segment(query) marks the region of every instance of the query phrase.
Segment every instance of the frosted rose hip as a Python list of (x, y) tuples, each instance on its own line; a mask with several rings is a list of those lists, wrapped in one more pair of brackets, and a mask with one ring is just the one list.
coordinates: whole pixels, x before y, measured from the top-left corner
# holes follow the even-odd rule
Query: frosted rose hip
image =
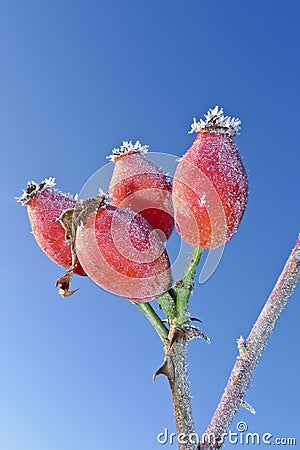
[(75, 250), (83, 268), (90, 278), (100, 286), (110, 292), (133, 301), (145, 302), (157, 297), (169, 289), (172, 281), (169, 258), (158, 234), (142, 216), (128, 209), (120, 208), (107, 204), (103, 197), (84, 201), (81, 207), (76, 208), (74, 212), (74, 222), (76, 230)]
[(192, 132), (196, 132), (197, 136), (191, 147), (180, 160), (173, 179), (173, 201), (176, 227), (183, 239), (192, 245), (208, 249), (219, 247), (228, 241), (236, 232), (244, 213), (248, 197), (248, 185), (247, 176), (233, 137), (239, 129), (240, 121), (223, 115), (223, 110), (216, 107), (205, 115), (206, 120), (195, 121), (192, 125)]
[(142, 146), (138, 141), (134, 144), (131, 142), (124, 141), (121, 147), (113, 150), (111, 155), (108, 158), (113, 161), (115, 165), (109, 188), (109, 192), (112, 199), (112, 204), (119, 207), (128, 208), (138, 213), (146, 219), (154, 229), (161, 231), (161, 237), (164, 241), (169, 238), (174, 228), (173, 209), (171, 190), (171, 182), (164, 172), (145, 156), (148, 146)]
[[(62, 193), (56, 189), (52, 189), (55, 184), (55, 178), (49, 178), (39, 184), (33, 181), (27, 183), (27, 187), (23, 194), (18, 200), (22, 205), (26, 205), (33, 234), (39, 246), (53, 262), (66, 269), (69, 269), (72, 263), (72, 256), (71, 249), (65, 238), (66, 231), (58, 219), (63, 212), (68, 209), (73, 208), (79, 203), (72, 195)], [(79, 275), (85, 276), (85, 274), (80, 264), (77, 262), (74, 268), (73, 272)]]

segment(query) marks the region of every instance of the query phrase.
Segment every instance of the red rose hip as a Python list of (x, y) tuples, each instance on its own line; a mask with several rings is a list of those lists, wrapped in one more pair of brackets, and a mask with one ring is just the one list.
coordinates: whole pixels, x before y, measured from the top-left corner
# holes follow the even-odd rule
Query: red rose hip
[(174, 228), (173, 209), (171, 191), (172, 189), (170, 180), (163, 171), (145, 156), (148, 146), (142, 146), (138, 140), (134, 145), (132, 142), (123, 141), (122, 146), (113, 150), (111, 155), (108, 158), (115, 163), (114, 169), (109, 188), (109, 193), (112, 198), (112, 205), (124, 208), (128, 208), (138, 213), (147, 220), (152, 227), (160, 232), (161, 237), (164, 241), (169, 238)]
[[(56, 189), (52, 189), (55, 184), (55, 178), (49, 178), (39, 184), (33, 181), (29, 182), (26, 189), (23, 194), (18, 200), (22, 205), (26, 205), (33, 234), (39, 246), (53, 262), (68, 270), (72, 264), (72, 254), (70, 246), (66, 239), (66, 232), (61, 223), (58, 219), (64, 211), (75, 207), (79, 202), (72, 195), (62, 193)], [(73, 273), (84, 276), (85, 274), (78, 260), (74, 266)]]
[(179, 161), (173, 180), (173, 201), (176, 227), (183, 239), (192, 245), (208, 249), (218, 247), (226, 243), (236, 232), (244, 213), (248, 197), (248, 185), (247, 176), (233, 137), (238, 131), (240, 124), (239, 119), (223, 116), (223, 110), (216, 106), (205, 115), (206, 120), (194, 121), (191, 132), (196, 132), (197, 136), (191, 147)]
[(116, 207), (107, 203), (104, 196), (97, 197), (99, 198), (86, 200), (74, 210), (73, 222), (75, 226), (75, 251), (80, 262), (85, 271), (92, 280), (107, 291), (137, 302), (145, 302), (157, 297), (169, 289), (171, 285), (171, 272), (169, 259), (163, 244), (158, 234), (143, 217), (131, 210)]

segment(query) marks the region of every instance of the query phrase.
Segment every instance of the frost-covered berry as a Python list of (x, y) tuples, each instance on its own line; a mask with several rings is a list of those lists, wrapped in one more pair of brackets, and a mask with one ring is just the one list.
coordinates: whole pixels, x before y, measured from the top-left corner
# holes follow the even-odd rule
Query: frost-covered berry
[(248, 185), (247, 176), (233, 137), (239, 129), (240, 123), (239, 119), (223, 116), (223, 110), (217, 106), (205, 115), (206, 120), (194, 121), (191, 132), (196, 132), (197, 136), (191, 147), (179, 161), (173, 180), (173, 198), (175, 221), (179, 233), (183, 239), (192, 245), (208, 249), (219, 247), (228, 241), (236, 232), (244, 213), (248, 197)]
[[(64, 211), (74, 207), (79, 204), (78, 200), (70, 194), (65, 194), (55, 189), (52, 189), (55, 184), (55, 178), (49, 178), (38, 184), (33, 181), (28, 182), (27, 187), (23, 194), (18, 200), (22, 205), (26, 205), (33, 234), (38, 244), (50, 259), (60, 266), (68, 270), (74, 261), (70, 246), (66, 239), (66, 232), (61, 223), (58, 219)], [(73, 272), (84, 277), (85, 273), (77, 260)]]
[(148, 146), (142, 146), (139, 141), (135, 143), (124, 141), (121, 147), (114, 149), (108, 158), (115, 163), (114, 169), (109, 188), (109, 193), (112, 198), (112, 205), (124, 208), (128, 208), (138, 213), (147, 220), (152, 227), (159, 231), (162, 239), (167, 240), (170, 236), (174, 228), (173, 209), (171, 192), (172, 188), (170, 180), (163, 171), (145, 156)]
[(145, 302), (155, 298), (169, 289), (172, 281), (169, 259), (163, 244), (158, 234), (143, 217), (131, 210), (109, 205), (104, 195), (93, 199), (85, 200), (82, 205), (74, 209), (73, 221), (75, 228), (75, 251), (80, 262), (85, 271), (92, 280), (107, 291), (136, 302)]

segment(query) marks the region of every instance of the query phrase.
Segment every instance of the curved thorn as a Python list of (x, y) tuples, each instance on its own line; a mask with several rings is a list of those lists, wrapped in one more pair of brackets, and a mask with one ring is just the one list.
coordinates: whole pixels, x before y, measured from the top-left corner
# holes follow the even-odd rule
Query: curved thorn
[(202, 324), (202, 320), (194, 317), (191, 317), (190, 320), (192, 321), (201, 322)]

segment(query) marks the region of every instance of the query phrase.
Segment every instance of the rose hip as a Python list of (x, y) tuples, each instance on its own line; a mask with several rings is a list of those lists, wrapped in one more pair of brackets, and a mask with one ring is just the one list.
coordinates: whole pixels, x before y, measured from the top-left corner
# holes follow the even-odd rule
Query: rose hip
[(92, 280), (107, 291), (137, 302), (146, 302), (160, 295), (169, 289), (171, 285), (171, 273), (169, 259), (163, 244), (158, 234), (143, 217), (133, 211), (109, 205), (103, 195), (97, 198), (84, 201), (82, 205), (74, 209), (75, 241), (75, 250), (81, 264), (85, 271)]
[[(33, 234), (39, 246), (53, 262), (66, 269), (70, 268), (72, 264), (72, 254), (70, 246), (66, 239), (66, 232), (61, 223), (58, 219), (64, 211), (75, 207), (79, 203), (76, 198), (69, 194), (65, 194), (55, 189), (52, 189), (55, 184), (55, 178), (48, 178), (39, 184), (33, 181), (28, 182), (27, 187), (23, 194), (18, 200), (22, 205), (26, 205)], [(79, 262), (77, 261), (73, 270), (74, 273), (84, 276), (85, 274)]]
[(163, 171), (145, 156), (148, 146), (142, 146), (138, 140), (135, 144), (131, 142), (124, 141), (121, 147), (113, 150), (111, 155), (108, 158), (115, 163), (113, 174), (110, 182), (109, 191), (114, 206), (118, 206), (124, 208), (128, 208), (138, 213), (147, 220), (152, 227), (160, 232), (161, 237), (165, 242), (170, 236), (174, 227), (173, 208), (171, 192), (172, 188), (170, 180)]
[(228, 241), (236, 232), (244, 213), (248, 197), (248, 185), (247, 176), (233, 137), (237, 133), (240, 123), (239, 119), (223, 116), (223, 110), (216, 106), (205, 115), (206, 120), (194, 121), (191, 132), (196, 132), (197, 136), (191, 147), (180, 160), (175, 173), (173, 183), (173, 199), (176, 227), (183, 239), (192, 245), (208, 249), (219, 247)]

